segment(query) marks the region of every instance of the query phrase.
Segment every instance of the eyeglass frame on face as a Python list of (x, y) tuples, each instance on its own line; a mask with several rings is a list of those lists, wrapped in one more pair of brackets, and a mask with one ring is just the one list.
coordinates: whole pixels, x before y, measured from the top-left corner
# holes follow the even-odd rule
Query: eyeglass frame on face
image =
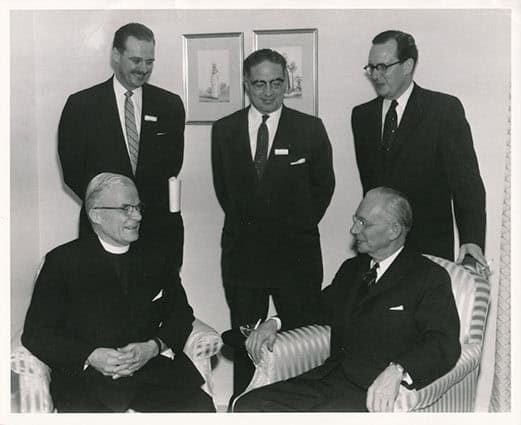
[(261, 92), (261, 91), (265, 91), (268, 86), (272, 89), (270, 90), (278, 91), (282, 89), (285, 81), (285, 79), (281, 78), (277, 78), (269, 81), (261, 80), (259, 80), (249, 81), (250, 86), (255, 90)]
[(406, 59), (402, 59), (404, 60), (399, 60), (390, 64), (381, 63), (375, 64), (377, 65), (368, 64), (363, 67), (364, 70), (367, 75), (371, 75), (375, 72), (373, 71), (378, 71), (379, 73), (384, 74), (387, 72), (389, 68), (395, 65), (405, 62)]
[(129, 204), (125, 204), (122, 206), (118, 207), (100, 206), (92, 207), (92, 209), (118, 210), (124, 214), (128, 216), (132, 216), (130, 215), (135, 211), (136, 211), (141, 215), (145, 209), (145, 205), (141, 202), (135, 205)]
[(357, 225), (361, 227), (360, 228), (364, 229), (377, 225), (390, 225), (395, 223), (393, 222), (383, 222), (371, 223), (367, 223), (365, 219), (354, 214), (352, 217), (353, 223), (353, 225)]

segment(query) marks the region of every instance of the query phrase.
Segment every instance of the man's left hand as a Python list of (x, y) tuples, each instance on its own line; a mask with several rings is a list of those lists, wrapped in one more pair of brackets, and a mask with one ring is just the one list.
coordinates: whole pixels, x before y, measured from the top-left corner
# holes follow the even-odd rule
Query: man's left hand
[(152, 341), (137, 343), (131, 343), (116, 350), (125, 355), (124, 359), (114, 372), (113, 379), (117, 379), (126, 376), (130, 376), (135, 372), (142, 368), (149, 360), (158, 354), (157, 344)]
[(394, 407), (394, 403), (398, 394), (401, 382), (404, 374), (394, 365), (390, 365), (382, 372), (381, 372), (369, 388), (367, 393), (366, 406), (370, 412), (392, 412)]

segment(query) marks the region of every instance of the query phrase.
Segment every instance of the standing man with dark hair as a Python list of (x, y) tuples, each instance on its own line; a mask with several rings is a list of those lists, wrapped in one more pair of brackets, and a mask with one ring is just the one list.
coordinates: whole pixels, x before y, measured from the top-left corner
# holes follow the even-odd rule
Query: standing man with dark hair
[[(225, 213), (225, 219), (222, 236), (222, 276), (233, 328), (263, 320), (267, 316), (270, 295), (285, 326), (295, 327), (316, 317), (323, 274), (322, 260), (318, 225), (330, 202), (335, 186), (331, 145), (321, 119), (284, 107), (283, 100), (287, 85), (286, 62), (282, 55), (270, 49), (262, 49), (251, 54), (244, 62), (244, 86), (252, 105), (216, 122), (212, 130), (212, 161), (214, 184), (218, 200)], [(251, 363), (244, 351), (242, 356), (236, 352), (234, 367), (234, 389), (236, 394), (244, 389), (254, 372)]]
[[(74, 94), (69, 97), (62, 113), (58, 135), (58, 147), (65, 183), (83, 200), (87, 183), (95, 175), (101, 172), (108, 171), (128, 176), (134, 180), (147, 209), (143, 217), (141, 239), (163, 248), (174, 262), (180, 266), (182, 262), (183, 240), (183, 224), (180, 212), (169, 213), (169, 196), (168, 179), (179, 174), (183, 161), (185, 114), (181, 99), (177, 95), (147, 83), (152, 71), (155, 59), (155, 41), (153, 32), (142, 24), (130, 23), (117, 30), (114, 36), (111, 58), (114, 75), (107, 81)], [(80, 218), (80, 236), (90, 232), (90, 227), (83, 209)]]
[(364, 194), (374, 187), (385, 185), (400, 190), (409, 198), (415, 213), (415, 223), (408, 240), (422, 252), (454, 260), (453, 204), (460, 244), (457, 262), (462, 262), (466, 255), (473, 257), (477, 262), (486, 267), (486, 260), (483, 255), (486, 225), (485, 192), (474, 149), (470, 127), (466, 119), (462, 104), (456, 97), (424, 89), (413, 82), (413, 75), (418, 59), (418, 52), (413, 36), (400, 31), (385, 31), (374, 37), (367, 64), (364, 68), (379, 97), (352, 109), (352, 127), (358, 166)]

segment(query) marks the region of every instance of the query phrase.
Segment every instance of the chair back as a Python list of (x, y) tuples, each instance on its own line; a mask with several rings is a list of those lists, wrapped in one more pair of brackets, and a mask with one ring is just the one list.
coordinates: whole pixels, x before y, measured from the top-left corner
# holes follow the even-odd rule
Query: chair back
[(429, 259), (445, 268), (450, 276), (452, 288), (460, 320), (460, 344), (476, 344), (481, 347), (483, 340), (490, 298), (490, 286), (487, 278), (462, 266), (448, 260), (430, 255), (424, 255)]

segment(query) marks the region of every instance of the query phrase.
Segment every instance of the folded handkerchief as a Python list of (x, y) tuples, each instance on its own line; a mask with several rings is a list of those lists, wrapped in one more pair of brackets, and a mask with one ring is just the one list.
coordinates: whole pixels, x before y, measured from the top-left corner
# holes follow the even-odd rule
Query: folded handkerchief
[(163, 290), (161, 289), (152, 300), (153, 301), (155, 301), (159, 299), (163, 296)]
[(296, 161), (292, 162), (290, 162), (290, 164), (291, 166), (296, 165), (304, 164), (306, 162), (306, 158), (301, 158)]
[(403, 311), (404, 309), (403, 305), (399, 305), (399, 306), (390, 307), (389, 310), (398, 311)]

